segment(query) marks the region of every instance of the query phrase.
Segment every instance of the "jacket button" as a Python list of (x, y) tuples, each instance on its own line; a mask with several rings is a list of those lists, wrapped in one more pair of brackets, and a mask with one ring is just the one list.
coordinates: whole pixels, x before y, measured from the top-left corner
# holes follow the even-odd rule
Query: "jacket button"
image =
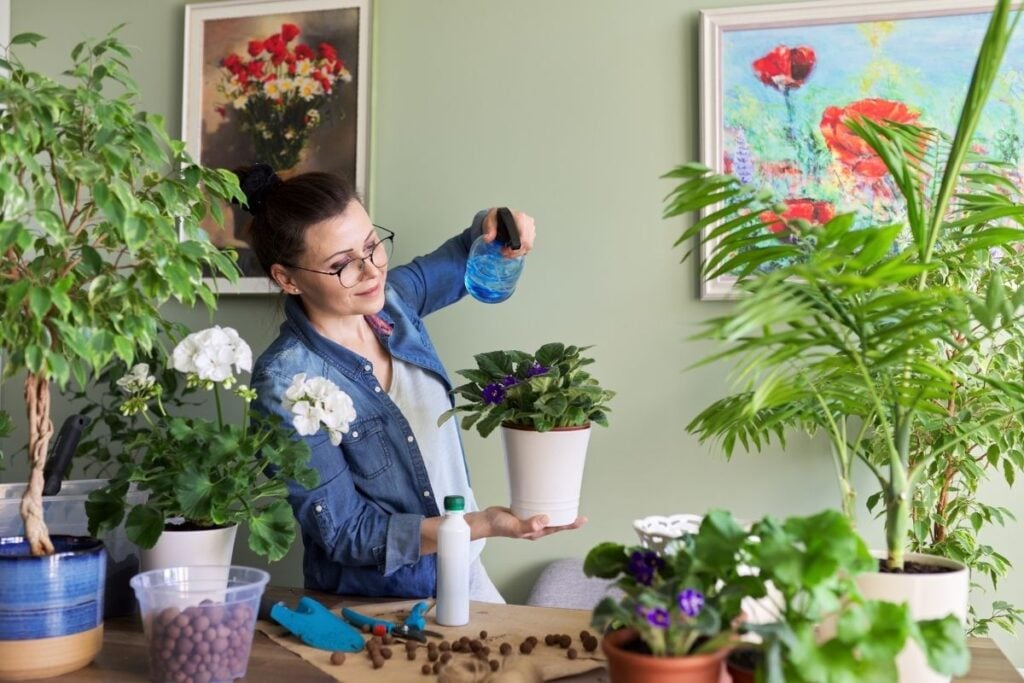
[(381, 388), (380, 386), (376, 386), (374, 389), (375, 393), (380, 393), (382, 389)]
[(358, 431), (353, 431), (352, 435), (352, 438), (358, 438), (359, 434)]
[(372, 369), (372, 365), (368, 364), (364, 366), (364, 370), (368, 372), (370, 372)]
[(414, 441), (414, 437), (412, 435), (408, 435), (410, 436), (407, 436), (407, 442), (411, 443)]
[(422, 495), (426, 498), (430, 498), (431, 496), (431, 494), (429, 490), (425, 490)]
[(323, 509), (322, 505), (318, 504), (317, 504), (314, 509), (315, 509), (315, 512), (319, 513), (323, 511)]

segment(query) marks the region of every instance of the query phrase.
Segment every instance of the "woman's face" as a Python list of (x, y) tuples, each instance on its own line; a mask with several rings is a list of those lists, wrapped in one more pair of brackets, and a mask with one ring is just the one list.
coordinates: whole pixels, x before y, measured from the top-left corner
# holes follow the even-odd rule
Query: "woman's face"
[[(334, 316), (369, 315), (378, 313), (384, 306), (384, 287), (386, 279), (386, 253), (382, 248), (373, 254), (374, 261), (385, 265), (376, 265), (369, 257), (382, 237), (374, 227), (361, 204), (353, 200), (342, 214), (309, 227), (305, 234), (305, 251), (295, 265), (323, 273), (316, 273), (294, 268), (287, 269), (292, 282), (301, 294), (303, 302), (311, 318), (320, 315)], [(341, 279), (336, 275), (327, 275), (322, 272), (341, 273)]]

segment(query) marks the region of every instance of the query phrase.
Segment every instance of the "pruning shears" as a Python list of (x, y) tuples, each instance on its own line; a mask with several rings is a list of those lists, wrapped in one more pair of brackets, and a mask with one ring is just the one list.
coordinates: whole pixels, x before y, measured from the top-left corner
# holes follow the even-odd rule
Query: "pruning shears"
[(415, 604), (403, 624), (395, 624), (394, 622), (365, 615), (350, 608), (342, 608), (342, 616), (348, 621), (358, 627), (368, 626), (373, 634), (381, 636), (387, 634), (400, 638), (426, 642), (427, 637), (443, 639), (443, 634), (425, 629), (425, 620), (423, 615), (429, 608), (428, 602), (422, 601)]

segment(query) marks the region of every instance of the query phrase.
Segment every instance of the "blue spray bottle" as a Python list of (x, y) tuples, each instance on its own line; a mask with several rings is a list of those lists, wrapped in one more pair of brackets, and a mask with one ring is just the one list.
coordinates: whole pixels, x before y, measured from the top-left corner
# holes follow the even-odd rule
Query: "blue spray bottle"
[(521, 245), (519, 234), (513, 215), (508, 208), (502, 207), (497, 210), (497, 238), (491, 242), (486, 242), (482, 235), (475, 240), (471, 247), (465, 273), (465, 285), (469, 293), (478, 300), (485, 303), (496, 303), (506, 300), (513, 293), (524, 265), (524, 257), (508, 258), (501, 253), (502, 247), (507, 245), (511, 250), (519, 249)]

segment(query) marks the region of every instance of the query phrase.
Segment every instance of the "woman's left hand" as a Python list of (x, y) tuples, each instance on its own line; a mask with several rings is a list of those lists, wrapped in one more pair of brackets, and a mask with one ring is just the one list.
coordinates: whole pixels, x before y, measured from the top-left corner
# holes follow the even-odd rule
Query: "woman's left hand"
[(489, 529), (488, 536), (535, 540), (557, 532), (575, 529), (584, 525), (587, 521), (587, 517), (579, 517), (571, 524), (563, 526), (551, 527), (547, 526), (548, 517), (544, 515), (537, 515), (524, 520), (513, 515), (511, 509), (506, 507), (492, 506), (481, 511), (487, 522)]
[[(519, 233), (520, 243), (520, 249), (512, 250), (506, 246), (502, 248), (502, 254), (509, 259), (523, 256), (530, 252), (534, 245), (536, 230), (534, 219), (526, 213), (512, 209), (510, 209), (513, 216)], [(485, 241), (490, 242), (497, 238), (497, 208), (491, 208), (485, 217), (482, 228)]]

